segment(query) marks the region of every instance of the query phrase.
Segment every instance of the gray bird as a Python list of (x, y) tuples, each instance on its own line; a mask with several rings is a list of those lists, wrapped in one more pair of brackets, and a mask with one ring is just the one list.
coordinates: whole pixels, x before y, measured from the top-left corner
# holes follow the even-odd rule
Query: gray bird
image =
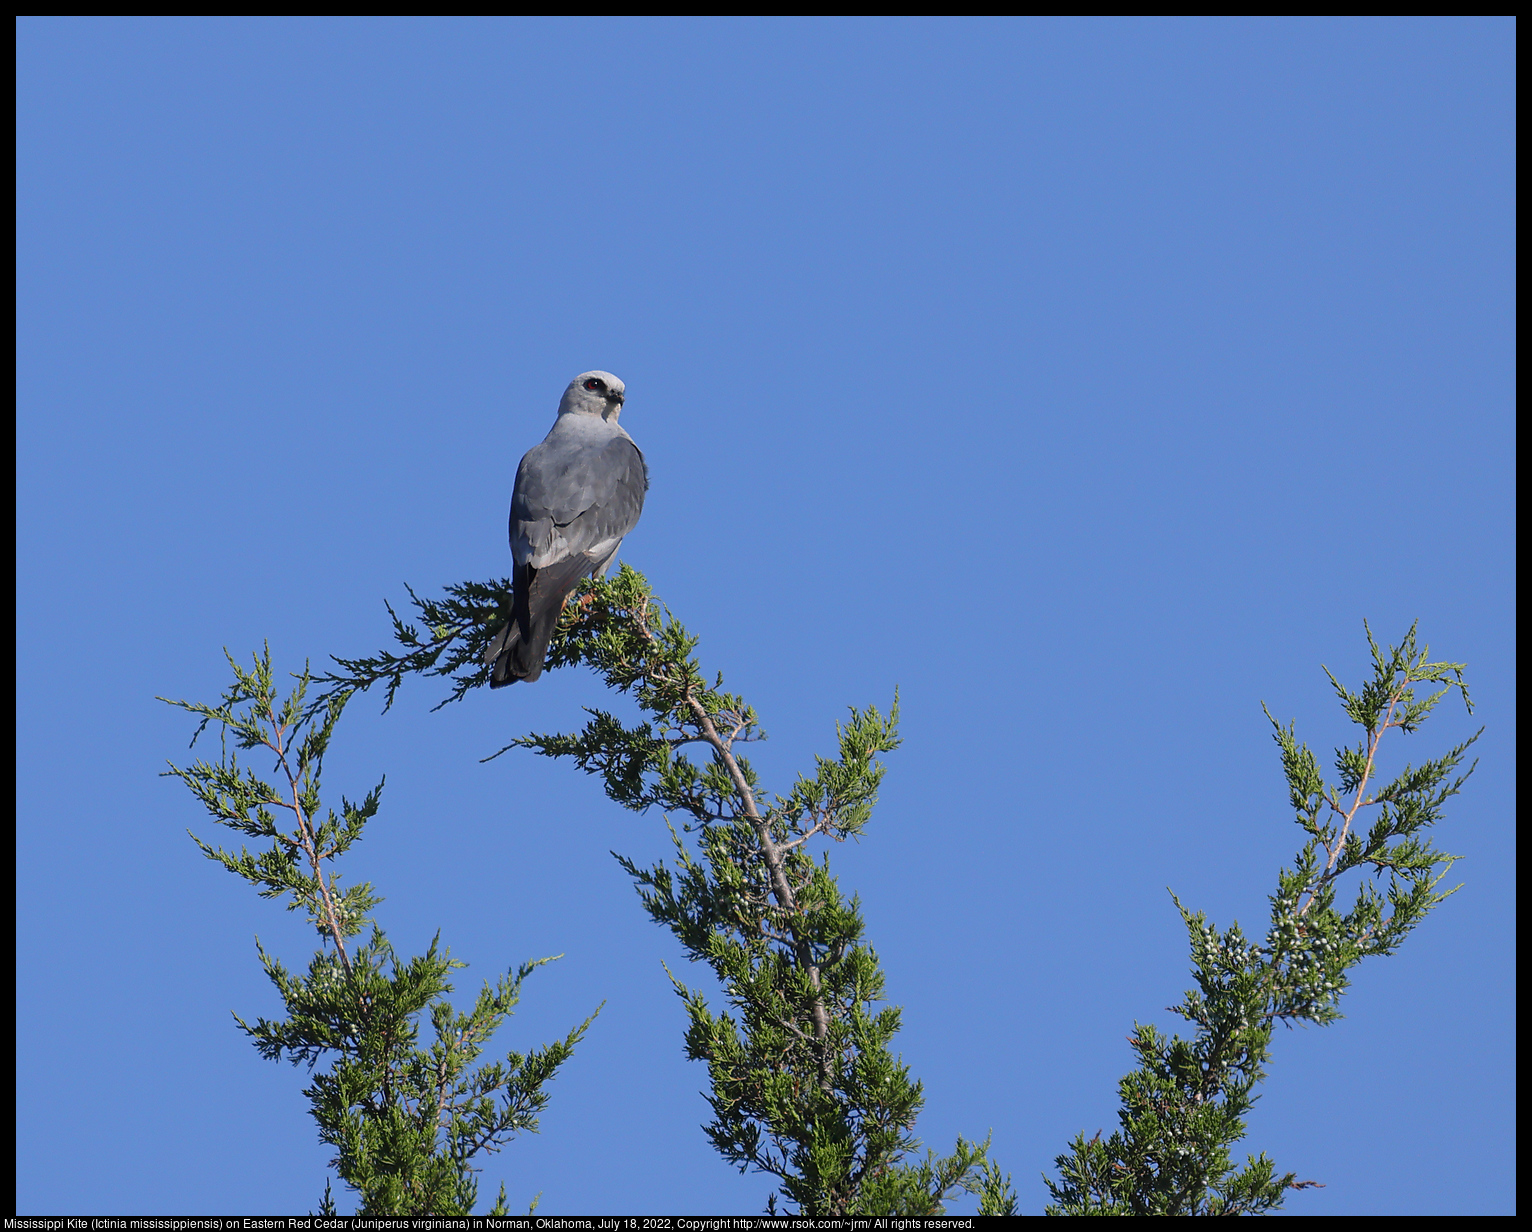
[(516, 477), (509, 519), (510, 546), (514, 562), (514, 607), (511, 621), (497, 633), (483, 659), (492, 666), (491, 688), (540, 677), (550, 641), (569, 595), (584, 577), (606, 573), (625, 535), (638, 523), (649, 481), (643, 454), (617, 421), (626, 395), (623, 381), (599, 369), (576, 376), (563, 393), (555, 423), (543, 441), (523, 456)]

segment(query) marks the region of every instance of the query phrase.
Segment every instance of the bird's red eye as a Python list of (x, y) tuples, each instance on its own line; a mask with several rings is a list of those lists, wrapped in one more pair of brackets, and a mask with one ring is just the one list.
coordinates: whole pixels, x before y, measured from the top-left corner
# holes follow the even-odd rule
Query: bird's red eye
[(586, 390), (593, 391), (604, 388), (604, 382), (598, 379), (592, 378), (583, 383)]

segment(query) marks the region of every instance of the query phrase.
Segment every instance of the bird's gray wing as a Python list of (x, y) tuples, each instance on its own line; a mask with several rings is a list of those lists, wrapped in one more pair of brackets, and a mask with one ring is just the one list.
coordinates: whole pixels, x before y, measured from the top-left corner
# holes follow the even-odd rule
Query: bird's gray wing
[(555, 433), (524, 457), (518, 471), (510, 518), (510, 540), (515, 563), (515, 605), (511, 621), (494, 640), (484, 658), (494, 663), (491, 685), (498, 688), (519, 679), (534, 680), (540, 675), (549, 643), (568, 595), (582, 579), (609, 567), (623, 538), (638, 521), (648, 484), (647, 468), (641, 452), (627, 435), (614, 427), (603, 439), (560, 440)]
[(604, 439), (560, 439), (554, 434), (524, 457), (518, 471), (510, 515), (510, 538), (514, 560), (541, 569), (578, 554), (594, 554), (594, 558), (609, 560), (617, 544), (638, 521), (648, 484), (647, 469), (641, 452), (627, 435), (614, 428)]

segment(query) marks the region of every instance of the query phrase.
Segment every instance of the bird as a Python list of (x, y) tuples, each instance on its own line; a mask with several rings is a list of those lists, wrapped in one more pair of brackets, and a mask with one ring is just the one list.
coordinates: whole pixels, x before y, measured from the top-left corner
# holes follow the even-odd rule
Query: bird
[(492, 668), (490, 684), (493, 689), (540, 678), (550, 641), (569, 596), (584, 577), (605, 575), (625, 537), (639, 520), (648, 486), (648, 467), (642, 453), (618, 421), (625, 399), (625, 383), (609, 372), (594, 369), (574, 377), (562, 395), (556, 420), (544, 440), (523, 456), (516, 474), (509, 519), (509, 537), (513, 563), (514, 604), (510, 621), (498, 631), (483, 657)]

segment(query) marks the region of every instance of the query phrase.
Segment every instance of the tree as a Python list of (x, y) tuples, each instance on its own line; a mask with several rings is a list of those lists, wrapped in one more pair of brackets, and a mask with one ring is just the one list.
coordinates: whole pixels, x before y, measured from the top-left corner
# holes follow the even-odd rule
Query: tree
[[(320, 781), (324, 756), (350, 694), (342, 689), (306, 706), (310, 676), (307, 666), (286, 698), (279, 699), (268, 648), (248, 671), (229, 657), (234, 680), (217, 707), (180, 701), (170, 703), (202, 717), (191, 744), (212, 724), (219, 726), (221, 758), (167, 771), (185, 784), (217, 823), (267, 844), (257, 855), (242, 846), (238, 855), (192, 837), (204, 854), (255, 887), (262, 898), (288, 899), (287, 910), (304, 910), (322, 940), (304, 975), (295, 975), (256, 941), (260, 962), (283, 999), (287, 1018), (238, 1024), (265, 1058), (306, 1065), (314, 1078), (306, 1093), (323, 1142), (336, 1149), (332, 1164), (348, 1188), (360, 1195), (359, 1214), (470, 1214), (478, 1196), (473, 1158), (496, 1149), (521, 1130), (535, 1131), (548, 1095), (545, 1089), (596, 1015), (551, 1045), (474, 1068), (490, 1037), (516, 1006), (525, 977), (552, 958), (526, 963), (481, 990), (471, 1011), (459, 1014), (444, 998), (453, 990), (451, 971), (466, 966), (433, 941), (426, 954), (401, 962), (376, 923), (366, 941), (351, 947), (382, 900), (366, 882), (342, 890), (338, 873), (324, 870), (358, 841), (379, 808), (382, 781), (357, 805), (343, 798), (341, 812), (321, 814)], [(265, 750), (273, 756), (280, 789), (260, 779), (228, 749), (230, 738), (238, 750)], [(428, 1048), (418, 1045), (418, 1017), (429, 1010), (435, 1040)], [(320, 1211), (336, 1213), (328, 1183)], [(507, 1214), (504, 1185), (491, 1213)]]
[[(1193, 1215), (1257, 1214), (1280, 1208), (1288, 1191), (1317, 1185), (1276, 1171), (1264, 1152), (1235, 1170), (1228, 1148), (1242, 1137), (1255, 1086), (1263, 1079), (1275, 1023), (1333, 1023), (1352, 968), (1369, 956), (1391, 954), (1432, 909), (1454, 892), (1436, 890), (1458, 857), (1434, 849), (1429, 831), (1474, 769), (1453, 777), (1477, 735), (1417, 767), (1408, 766), (1387, 786), (1376, 787), (1378, 749), (1387, 732), (1413, 733), (1445, 694), (1455, 688), (1472, 711), (1459, 663), (1431, 663), (1413, 625), (1401, 645), (1382, 650), (1367, 629), (1374, 676), (1353, 693), (1325, 669), (1348, 718), (1363, 730), (1358, 745), (1336, 749), (1337, 785), (1326, 784), (1311, 750), (1272, 718), (1297, 823), (1308, 836), (1292, 867), (1280, 871), (1264, 945), (1250, 944), (1236, 923), (1223, 932), (1174, 899), (1188, 930), (1196, 987), (1170, 1010), (1197, 1026), (1192, 1039), (1165, 1038), (1151, 1026), (1136, 1024), (1129, 1041), (1140, 1065), (1120, 1082), (1120, 1129), (1104, 1141), (1079, 1134), (1056, 1162), (1060, 1180), (1050, 1181), (1050, 1214)], [(1353, 871), (1388, 877), (1385, 894), (1364, 878), (1349, 912), (1335, 907), (1339, 879)], [(1418, 684), (1442, 684), (1442, 689), (1416, 700)], [(1363, 813), (1371, 810), (1372, 824), (1362, 836)]]
[[(920, 1145), (911, 1132), (923, 1103), (922, 1087), (888, 1048), (901, 1020), (897, 1006), (875, 1010), (886, 990), (875, 952), (865, 944), (859, 902), (842, 894), (825, 855), (815, 860), (809, 844), (863, 834), (884, 772), (877, 755), (897, 748), (897, 697), (887, 717), (871, 706), (838, 726), (839, 752), (781, 796), (765, 791), (739, 747), (763, 736), (755, 712), (738, 696), (724, 691), (721, 672), (710, 686), (692, 653), (698, 641), (662, 607), (641, 575), (624, 565), (612, 580), (584, 582), (566, 610), (548, 660), (550, 668), (587, 664), (614, 690), (631, 696), (649, 719), (631, 727), (607, 711), (595, 711), (580, 733), (528, 735), (507, 746), (569, 760), (600, 779), (609, 798), (639, 813), (655, 807), (688, 819), (672, 835), (676, 865), (645, 868), (618, 854), (652, 920), (672, 930), (692, 961), (709, 965), (723, 987), (730, 1009), (714, 1013), (705, 995), (670, 977), (688, 1012), (687, 1055), (708, 1064), (713, 1120), (705, 1129), (716, 1150), (733, 1166), (775, 1176), (779, 1195), (806, 1215), (935, 1214), (957, 1189), (978, 1193), (983, 1213), (1015, 1213), (1015, 1195), (981, 1145), (959, 1138), (951, 1155), (910, 1158)], [(402, 651), (347, 661), (326, 681), (342, 695), (384, 681), (388, 708), (406, 674), (452, 677), (451, 702), (489, 681), (482, 653), (510, 609), (509, 582), (448, 586), (445, 600), (412, 598), (430, 636), (391, 613)], [(688, 753), (695, 747), (709, 758), (700, 766)]]
[[(723, 988), (724, 1008), (671, 975), (687, 1014), (686, 1053), (709, 1067), (712, 1146), (733, 1166), (776, 1178), (769, 1211), (782, 1199), (804, 1215), (934, 1215), (960, 1189), (977, 1194), (981, 1214), (1015, 1214), (1015, 1191), (981, 1144), (959, 1138), (951, 1154), (916, 1156), (923, 1089), (889, 1047), (901, 1021), (865, 933), (858, 898), (842, 894), (823, 846), (865, 833), (883, 773), (880, 756), (897, 747), (898, 695), (886, 715), (870, 705), (837, 726), (838, 752), (780, 794), (763, 788), (741, 747), (763, 736), (755, 711), (716, 676), (710, 685), (693, 653), (698, 641), (662, 606), (641, 575), (624, 565), (612, 580), (588, 580), (574, 593), (549, 651), (549, 668), (588, 665), (615, 691), (632, 697), (645, 718), (632, 725), (601, 709), (578, 732), (529, 734), (504, 747), (572, 761), (626, 809), (672, 814), (673, 862), (644, 867), (615, 852), (650, 918), (673, 932), (691, 961), (707, 963)], [(1172, 1009), (1197, 1027), (1188, 1041), (1139, 1024), (1130, 1039), (1140, 1066), (1121, 1081), (1121, 1128), (1109, 1138), (1076, 1136), (1049, 1184), (1052, 1214), (1236, 1214), (1274, 1211), (1290, 1191), (1317, 1184), (1281, 1174), (1263, 1153), (1236, 1170), (1228, 1149), (1243, 1136), (1276, 1022), (1334, 1022), (1350, 968), (1369, 955), (1390, 953), (1450, 892), (1437, 889), (1456, 858), (1433, 848), (1429, 831), (1473, 769), (1456, 774), (1476, 736), (1377, 788), (1377, 751), (1388, 732), (1413, 733), (1451, 688), (1469, 702), (1459, 663), (1432, 663), (1412, 627), (1401, 646), (1381, 649), (1367, 630), (1374, 676), (1354, 693), (1330, 677), (1346, 715), (1363, 730), (1358, 745), (1337, 750), (1338, 784), (1326, 785), (1311, 750), (1272, 720), (1298, 822), (1307, 836), (1291, 870), (1281, 869), (1264, 944), (1248, 943), (1237, 923), (1222, 931), (1172, 897), (1188, 929), (1197, 987)], [(424, 630), (390, 610), (398, 650), (337, 662), (303, 715), (329, 714), (356, 692), (383, 683), (387, 711), (407, 675), (438, 676), (453, 682), (444, 705), (489, 682), (482, 655), (510, 611), (510, 583), (449, 585), (440, 600), (409, 594)], [(1349, 912), (1335, 908), (1339, 879), (1353, 872), (1388, 878), (1383, 892), (1364, 879)], [(1421, 683), (1443, 687), (1417, 700)]]

